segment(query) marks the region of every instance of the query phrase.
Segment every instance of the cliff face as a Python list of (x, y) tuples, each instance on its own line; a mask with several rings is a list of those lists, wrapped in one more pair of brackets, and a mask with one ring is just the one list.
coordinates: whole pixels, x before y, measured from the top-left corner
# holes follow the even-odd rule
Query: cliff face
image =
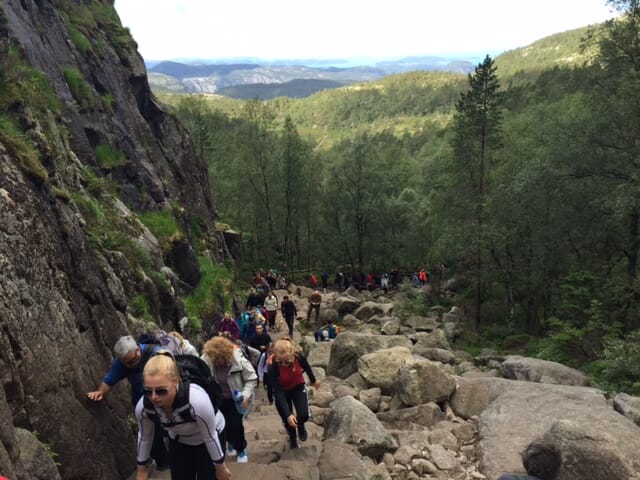
[[(0, 262), (0, 473), (12, 479), (124, 479), (136, 465), (134, 439), (127, 418), (132, 412), (126, 381), (112, 391), (105, 402), (93, 403), (85, 395), (99, 384), (111, 361), (113, 344), (123, 334), (144, 328), (132, 309), (132, 298), (148, 298), (152, 320), (171, 329), (185, 310), (167, 278), (174, 278), (165, 261), (188, 288), (194, 286), (199, 274), (194, 252), (221, 252), (212, 225), (215, 216), (208, 185), (207, 167), (199, 163), (186, 133), (155, 99), (149, 89), (144, 65), (127, 30), (122, 28), (111, 0), (3, 0), (0, 4)], [(153, 235), (138, 218), (150, 212), (175, 222), (179, 238), (163, 239)]]

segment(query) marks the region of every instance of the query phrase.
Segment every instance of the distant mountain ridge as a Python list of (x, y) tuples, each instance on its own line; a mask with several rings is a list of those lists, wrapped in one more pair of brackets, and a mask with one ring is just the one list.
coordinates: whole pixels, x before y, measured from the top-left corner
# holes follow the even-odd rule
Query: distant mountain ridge
[[(378, 61), (369, 66), (365, 65), (348, 67), (328, 65), (326, 60), (314, 61), (306, 61), (312, 66), (285, 60), (275, 63), (201, 63), (195, 64), (172, 61), (162, 61), (148, 68), (149, 82), (153, 90), (160, 92), (181, 93), (217, 93), (234, 98), (250, 98), (257, 97), (265, 99), (281, 96), (290, 96), (295, 97), (308, 96), (320, 90), (379, 79), (389, 75), (414, 71), (442, 71), (466, 74), (473, 71), (475, 64), (471, 60), (430, 56), (418, 56), (392, 60)], [(349, 60), (335, 60), (335, 64), (347, 64)]]

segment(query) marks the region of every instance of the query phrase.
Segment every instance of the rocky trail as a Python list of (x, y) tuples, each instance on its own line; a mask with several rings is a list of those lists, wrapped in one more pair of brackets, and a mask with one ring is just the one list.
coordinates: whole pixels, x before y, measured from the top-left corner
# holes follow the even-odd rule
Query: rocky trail
[[(519, 454), (529, 442), (538, 439), (561, 446), (565, 463), (558, 479), (633, 480), (640, 468), (640, 399), (622, 394), (611, 400), (591, 386), (583, 373), (560, 364), (518, 356), (500, 356), (490, 350), (475, 358), (450, 346), (458, 328), (466, 328), (463, 311), (455, 307), (448, 311), (435, 306), (427, 316), (394, 316), (401, 295), (351, 291), (323, 294), (320, 324), (336, 319), (343, 329), (335, 341), (316, 343), (311, 335), (297, 330), (293, 339), (301, 345), (321, 384), (319, 390), (310, 389), (311, 419), (307, 426), (310, 438), (292, 451), (275, 406), (269, 405), (264, 389), (257, 389), (254, 409), (245, 421), (249, 463), (239, 465), (233, 457), (227, 460), (235, 479), (248, 479), (258, 475), (262, 479), (336, 480), (345, 478), (387, 480), (444, 479), (459, 480), (494, 480), (504, 472), (524, 473)], [(309, 289), (290, 287), (289, 295), (298, 305), (298, 317), (304, 320)], [(153, 472), (151, 479), (170, 479), (169, 472)], [(275, 340), (286, 334), (269, 332)], [(277, 291), (279, 299), (288, 292)]]

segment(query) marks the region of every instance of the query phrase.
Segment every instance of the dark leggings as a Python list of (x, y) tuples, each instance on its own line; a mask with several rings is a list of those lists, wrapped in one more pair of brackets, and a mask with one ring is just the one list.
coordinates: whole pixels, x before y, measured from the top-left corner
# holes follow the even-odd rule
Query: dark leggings
[[(295, 407), (295, 414), (298, 422), (298, 426), (302, 426), (309, 419), (310, 413), (306, 384), (302, 383), (290, 390), (284, 392), (285, 396), (290, 412), (293, 412)], [(290, 437), (296, 437), (296, 429), (288, 425), (287, 420), (288, 411), (281, 410), (276, 401), (278, 412), (282, 419), (286, 429)]]
[(285, 317), (285, 320), (287, 324), (289, 332), (289, 336), (293, 338), (294, 326), (294, 320), (295, 320), (294, 316), (290, 316), (292, 317)]
[(169, 449), (172, 480), (208, 480), (215, 479), (215, 467), (204, 444), (193, 446), (183, 444), (175, 440), (169, 439)]
[(239, 412), (238, 412), (233, 399), (224, 399), (221, 408), (221, 410), (225, 418), (225, 423), (224, 436), (227, 443), (235, 450), (239, 452), (245, 449), (247, 445), (244, 430), (243, 419)]

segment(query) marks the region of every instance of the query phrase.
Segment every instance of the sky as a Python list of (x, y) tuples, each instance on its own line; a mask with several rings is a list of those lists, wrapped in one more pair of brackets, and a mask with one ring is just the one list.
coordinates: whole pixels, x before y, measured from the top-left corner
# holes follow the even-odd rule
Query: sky
[(507, 50), (524, 46), (549, 35), (601, 22), (615, 16), (603, 0), (324, 0), (320, 2), (295, 0), (115, 0), (115, 6), (123, 25), (129, 28), (138, 45), (139, 51), (146, 61), (195, 58), (204, 59), (221, 59), (239, 57), (253, 57), (267, 60), (282, 59), (319, 59), (366, 57), (382, 59), (419, 55), (483, 56), (487, 54), (497, 55)]

